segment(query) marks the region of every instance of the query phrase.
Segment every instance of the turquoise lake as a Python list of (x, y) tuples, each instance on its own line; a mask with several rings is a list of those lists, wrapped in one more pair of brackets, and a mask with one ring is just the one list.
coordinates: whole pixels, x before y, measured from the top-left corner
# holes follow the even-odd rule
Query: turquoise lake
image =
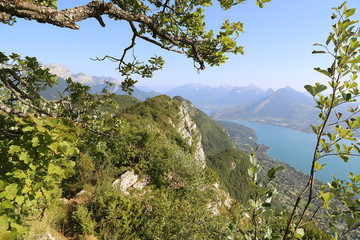
[[(310, 134), (290, 129), (269, 125), (258, 123), (254, 123), (238, 121), (233, 121), (254, 129), (258, 136), (257, 142), (270, 147), (268, 154), (271, 157), (280, 161), (285, 162), (299, 170), (305, 173), (309, 173), (314, 152), (314, 148), (316, 140), (315, 134)], [(352, 172), (355, 174), (360, 174), (360, 157), (353, 157), (346, 163), (341, 159), (334, 156), (330, 156), (319, 160), (319, 164), (328, 164), (324, 168), (316, 173), (316, 178), (325, 182), (329, 182), (333, 180), (332, 175), (335, 174), (337, 178), (348, 179), (348, 172)]]

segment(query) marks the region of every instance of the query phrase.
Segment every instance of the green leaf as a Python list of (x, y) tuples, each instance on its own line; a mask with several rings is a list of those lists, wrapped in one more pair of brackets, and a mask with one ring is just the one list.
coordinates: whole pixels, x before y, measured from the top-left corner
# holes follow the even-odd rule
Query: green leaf
[(0, 210), (1, 208), (4, 209), (12, 209), (14, 207), (11, 201), (9, 200), (4, 200), (6, 201), (2, 201), (0, 206)]
[(304, 88), (313, 96), (317, 95), (316, 94), (315, 95), (313, 86), (309, 85), (305, 85)]
[(295, 237), (299, 239), (302, 239), (304, 235), (305, 234), (304, 229), (300, 228), (298, 229), (297, 230), (295, 234)]
[(24, 201), (24, 196), (20, 195), (21, 196), (17, 196), (15, 199), (15, 202), (19, 204), (17, 205), (22, 205)]
[(27, 127), (23, 127), (22, 130), (24, 132), (29, 132), (35, 130), (35, 128), (30, 126), (25, 126)]
[(315, 71), (316, 69), (316, 71), (325, 75), (328, 77), (331, 77), (331, 75), (328, 71), (318, 68), (314, 68)]
[(27, 177), (24, 171), (23, 171), (19, 169), (17, 170), (15, 170), (12, 174), (12, 176), (16, 178), (21, 179), (27, 178)]
[(345, 101), (349, 101), (351, 99), (352, 95), (349, 93), (345, 93), (343, 92), (341, 93), (343, 98)]
[(32, 140), (31, 143), (32, 141), (32, 146), (35, 147), (39, 146), (40, 144), (39, 143), (39, 139), (36, 135)]
[(7, 216), (5, 215), (0, 215), (0, 233), (5, 233), (8, 229), (9, 224), (9, 220)]
[(356, 182), (360, 181), (360, 175), (357, 175), (354, 180), (354, 183), (358, 183)]
[(326, 164), (322, 165), (320, 164), (316, 161), (314, 165), (316, 170), (317, 171), (321, 170), (325, 165), (326, 167)]
[(10, 224), (11, 228), (16, 229), (17, 232), (26, 232), (28, 230), (27, 227), (21, 225), (15, 222), (10, 222)]
[(271, 179), (275, 177), (276, 169), (275, 168), (271, 168), (267, 173), (269, 179), (270, 178)]
[(310, 125), (315, 134), (318, 135), (319, 134), (319, 130), (316, 126), (312, 125)]
[(58, 149), (58, 144), (59, 146), (58, 142), (53, 142), (52, 144), (48, 145), (48, 149), (49, 147), (53, 152), (57, 154), (58, 152), (59, 154)]
[(58, 146), (58, 150), (62, 153), (67, 154), (70, 148), (70, 143), (66, 141), (63, 141), (59, 143)]
[(353, 15), (355, 14), (356, 9), (354, 8), (350, 9), (349, 9), (345, 12), (346, 18), (348, 18)]
[(62, 168), (51, 163), (49, 165), (48, 172), (51, 176), (51, 174), (56, 174), (60, 176), (64, 174), (63, 173), (66, 171), (62, 169)]
[(341, 159), (345, 162), (348, 162), (349, 158), (349, 156), (347, 155), (341, 154), (339, 155)]
[(336, 142), (335, 141), (334, 145), (337, 153), (339, 153), (340, 149), (340, 145)]
[(314, 92), (316, 96), (316, 94), (318, 94), (323, 91), (327, 89), (327, 86), (325, 85), (316, 83), (315, 86)]
[(16, 183), (12, 183), (14, 184), (11, 184), (6, 187), (5, 186), (5, 190), (7, 194), (7, 199), (12, 200), (17, 196), (18, 188), (17, 189), (18, 185)]
[(24, 151), (20, 153), (19, 160), (24, 161), (26, 163), (28, 163), (31, 159), (28, 154), (28, 153)]
[(336, 35), (334, 33), (330, 33), (329, 37), (327, 39), (326, 44), (327, 46), (334, 37)]
[(21, 147), (16, 145), (11, 145), (9, 148), (9, 149), (8, 153), (11, 154), (18, 152), (22, 151), (21, 150)]

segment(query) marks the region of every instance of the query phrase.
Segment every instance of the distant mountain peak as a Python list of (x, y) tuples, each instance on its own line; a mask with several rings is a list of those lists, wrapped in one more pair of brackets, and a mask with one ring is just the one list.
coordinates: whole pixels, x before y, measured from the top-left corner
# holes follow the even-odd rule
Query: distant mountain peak
[(56, 75), (61, 78), (66, 79), (72, 76), (72, 72), (68, 67), (55, 63), (49, 63), (44, 66), (45, 68), (49, 68), (50, 72), (51, 73)]
[(102, 84), (106, 81), (112, 82), (120, 85), (120, 81), (114, 78), (108, 77), (103, 77), (88, 75), (82, 72), (74, 74), (68, 67), (55, 63), (49, 63), (44, 66), (44, 67), (49, 68), (51, 73), (56, 75), (61, 78), (66, 79), (71, 77), (73, 81), (78, 82), (82, 84), (89, 85), (93, 85)]
[(249, 85), (244, 88), (260, 88), (260, 87), (254, 84), (249, 84)]

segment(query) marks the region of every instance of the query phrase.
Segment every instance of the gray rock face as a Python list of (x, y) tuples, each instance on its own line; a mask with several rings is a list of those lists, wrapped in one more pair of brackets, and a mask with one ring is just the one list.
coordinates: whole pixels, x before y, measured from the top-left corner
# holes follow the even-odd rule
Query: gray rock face
[(228, 208), (228, 209), (232, 207), (234, 200), (230, 197), (229, 193), (224, 191), (219, 188), (219, 184), (217, 183), (216, 183), (212, 186), (215, 191), (214, 192), (214, 199), (210, 202), (207, 205), (207, 209), (214, 215), (219, 215), (220, 213), (219, 209)]
[(207, 209), (211, 211), (213, 215), (220, 215), (219, 209), (218, 208), (216, 204), (217, 203), (208, 203), (207, 205)]
[(137, 189), (141, 190), (142, 189), (150, 183), (150, 177), (146, 175), (139, 181), (139, 176), (132, 171), (128, 171), (123, 174), (122, 174), (120, 178), (114, 181), (112, 184), (113, 187), (118, 189), (124, 193), (126, 195), (131, 194), (128, 192), (132, 189)]
[(132, 187), (136, 189), (140, 189), (140, 190), (144, 188), (145, 186), (149, 184), (150, 180), (150, 177), (148, 176), (144, 176), (144, 178), (140, 181), (136, 182)]
[(35, 234), (31, 235), (29, 239), (32, 240), (57, 240), (50, 234), (52, 233), (44, 233), (40, 234)]
[(191, 118), (189, 114), (186, 106), (180, 106), (180, 110), (179, 114), (180, 122), (179, 126), (177, 128), (177, 132), (181, 134), (184, 140), (191, 146), (195, 146), (196, 151), (195, 152), (195, 158), (202, 163), (204, 169), (205, 167), (205, 155), (201, 142), (201, 135), (198, 129), (196, 124)]
[(122, 174), (120, 178), (116, 180), (112, 183), (112, 186), (119, 189), (123, 192), (125, 192), (128, 188), (132, 186), (136, 183), (138, 179), (138, 175), (137, 175), (132, 171), (128, 171), (123, 174)]
[(229, 193), (226, 193), (226, 199), (224, 201), (224, 205), (229, 208), (231, 208), (233, 201), (230, 197)]
[(42, 240), (55, 240), (54, 236), (53, 238), (52, 235), (49, 233), (45, 233), (42, 238), (39, 239)]

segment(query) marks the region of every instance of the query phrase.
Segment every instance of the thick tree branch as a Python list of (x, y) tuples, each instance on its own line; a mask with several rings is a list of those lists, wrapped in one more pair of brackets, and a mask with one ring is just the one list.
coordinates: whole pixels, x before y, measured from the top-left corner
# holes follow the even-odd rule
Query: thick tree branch
[(28, 115), (26, 114), (25, 114), (13, 108), (9, 107), (0, 100), (0, 110), (8, 114), (13, 114), (17, 115), (21, 117), (25, 117)]
[(166, 31), (151, 18), (144, 14), (127, 11), (116, 6), (112, 3), (107, 3), (98, 0), (94, 0), (85, 5), (73, 8), (62, 10), (36, 5), (36, 4), (21, 0), (14, 1), (6, 0), (0, 0), (0, 14), (35, 20), (41, 23), (48, 23), (57, 26), (77, 30), (81, 29), (76, 23), (89, 18), (96, 18), (102, 26), (106, 25), (100, 20), (102, 15), (106, 15), (120, 20), (124, 20), (130, 22), (134, 22), (146, 25), (156, 36), (168, 41), (175, 46), (181, 48), (185, 45), (193, 50), (193, 59), (200, 64), (200, 69), (205, 69), (204, 61), (199, 51), (199, 45), (205, 40), (190, 39), (185, 36), (175, 35)]

